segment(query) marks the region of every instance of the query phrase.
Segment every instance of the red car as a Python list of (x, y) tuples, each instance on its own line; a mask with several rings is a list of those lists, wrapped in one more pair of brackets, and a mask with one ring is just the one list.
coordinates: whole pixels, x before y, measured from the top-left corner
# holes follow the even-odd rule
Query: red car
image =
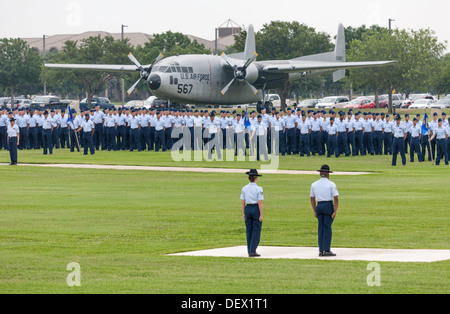
[(360, 109), (365, 108), (362, 106), (368, 105), (366, 104), (371, 103), (369, 99), (359, 98), (355, 99), (348, 103), (350, 104), (344, 106), (344, 108), (349, 109), (349, 108), (356, 109)]
[[(379, 98), (378, 99), (379, 107), (382, 108), (387, 108), (389, 104), (389, 99), (386, 97), (382, 95), (381, 95), (377, 97)], [(368, 97), (374, 105), (373, 107), (369, 107), (372, 108), (376, 108), (375, 105), (375, 96), (368, 96)]]
[(375, 107), (375, 106), (374, 102), (370, 101), (371, 100), (366, 100), (364, 104), (359, 108), (362, 109), (374, 109)]

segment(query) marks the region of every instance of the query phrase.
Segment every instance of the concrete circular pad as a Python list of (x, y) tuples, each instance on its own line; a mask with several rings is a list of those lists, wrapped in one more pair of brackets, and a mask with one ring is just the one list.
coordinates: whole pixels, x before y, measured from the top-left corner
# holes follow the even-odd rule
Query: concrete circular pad
[[(448, 260), (450, 259), (450, 250), (394, 249), (347, 248), (332, 248), (332, 251), (338, 255), (335, 257), (318, 257), (318, 248), (304, 247), (287, 247), (259, 246), (257, 252), (262, 256), (258, 258), (273, 259), (309, 259), (332, 260), (383, 262), (434, 262)], [(170, 254), (172, 256), (198, 256), (221, 257), (248, 257), (246, 246), (235, 246), (237, 247), (222, 248), (207, 250), (182, 253)]]

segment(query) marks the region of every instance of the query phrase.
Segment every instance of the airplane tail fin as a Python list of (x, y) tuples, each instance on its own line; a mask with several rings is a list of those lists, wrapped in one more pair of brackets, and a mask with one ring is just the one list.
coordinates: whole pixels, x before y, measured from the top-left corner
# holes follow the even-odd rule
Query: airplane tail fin
[(244, 55), (245, 59), (247, 60), (253, 57), (256, 52), (256, 45), (254, 29), (253, 25), (249, 25), (247, 35), (245, 48)]
[[(339, 24), (338, 33), (337, 32), (335, 51), (333, 52), (324, 53), (306, 56), (300, 57), (292, 60), (305, 61), (311, 61), (334, 62), (346, 62), (345, 36), (344, 27), (342, 24)], [(333, 81), (336, 82), (340, 80), (345, 77), (346, 70), (339, 70), (334, 72), (333, 73)]]
[[(339, 24), (338, 33), (337, 33), (335, 50), (334, 52), (335, 62), (346, 62), (346, 58), (345, 39), (345, 35), (344, 26), (341, 24)], [(346, 70), (340, 70), (333, 73), (333, 81), (336, 82), (340, 80), (345, 77)]]
[(235, 53), (233, 54), (229, 54), (228, 57), (241, 60), (248, 60), (253, 57), (256, 51), (256, 43), (254, 29), (253, 25), (249, 25), (247, 33), (246, 43), (244, 52)]

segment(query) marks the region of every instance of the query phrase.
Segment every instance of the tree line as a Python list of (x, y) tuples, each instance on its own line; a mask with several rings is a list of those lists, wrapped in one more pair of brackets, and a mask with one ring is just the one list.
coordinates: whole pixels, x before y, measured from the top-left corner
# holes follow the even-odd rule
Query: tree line
[[(346, 78), (333, 84), (331, 75), (310, 77), (294, 82), (286, 82), (280, 90), (276, 91), (282, 98), (282, 105), (286, 98), (321, 98), (325, 95), (343, 93), (351, 88), (356, 93), (387, 93), (391, 96), (393, 89), (408, 94), (412, 92), (429, 92), (435, 94), (450, 93), (450, 54), (445, 55), (446, 43), (440, 43), (433, 30), (427, 29), (414, 30), (390, 29), (377, 26), (362, 26), (357, 28), (349, 27), (345, 28), (347, 57), (347, 61), (365, 61), (398, 60), (398, 65), (390, 67), (347, 71)], [(76, 98), (87, 95), (88, 101), (95, 95), (109, 87), (119, 91), (119, 78), (125, 78), (125, 86), (131, 86), (138, 78), (138, 74), (123, 74), (89, 71), (50, 69), (43, 67), (44, 61), (42, 56), (20, 39), (5, 39), (0, 39), (0, 94), (9, 95), (41, 93), (44, 81), (50, 93)], [(61, 51), (48, 54), (44, 62), (51, 63), (120, 64), (131, 64), (126, 55), (131, 51), (142, 64), (151, 64), (161, 52), (167, 57), (179, 54), (212, 54), (204, 46), (182, 34), (168, 31), (162, 34), (156, 34), (153, 39), (142, 46), (133, 47), (128, 40), (116, 40), (111, 37), (91, 37), (79, 42), (67, 41)], [(296, 58), (302, 56), (332, 51), (335, 46), (330, 35), (298, 22), (274, 21), (264, 25), (262, 29), (255, 33), (258, 61)], [(245, 30), (235, 36), (235, 44), (225, 50), (227, 54), (244, 51), (246, 32)], [(148, 90), (143, 83), (137, 92), (139, 96), (148, 95)], [(120, 94), (112, 98), (121, 99)]]

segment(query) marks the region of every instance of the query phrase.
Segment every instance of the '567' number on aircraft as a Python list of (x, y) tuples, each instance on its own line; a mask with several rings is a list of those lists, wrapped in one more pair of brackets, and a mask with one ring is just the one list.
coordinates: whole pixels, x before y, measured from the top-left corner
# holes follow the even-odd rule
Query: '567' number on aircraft
[(177, 93), (180, 94), (189, 94), (191, 93), (193, 89), (193, 85), (191, 84), (178, 84), (177, 89)]

